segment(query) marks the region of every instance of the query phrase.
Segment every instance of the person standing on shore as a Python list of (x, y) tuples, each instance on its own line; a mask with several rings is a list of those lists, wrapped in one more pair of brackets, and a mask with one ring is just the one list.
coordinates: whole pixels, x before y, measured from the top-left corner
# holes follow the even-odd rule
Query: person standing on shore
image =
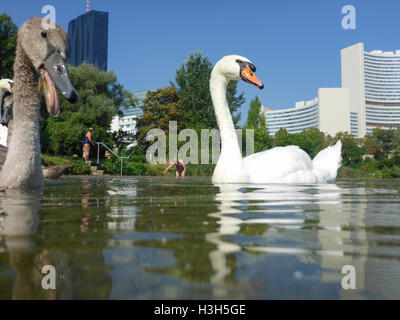
[(89, 160), (90, 148), (92, 144), (94, 147), (94, 144), (92, 140), (93, 128), (89, 128), (88, 132), (85, 134), (85, 138), (83, 144), (83, 157), (86, 163), (88, 164), (90, 163)]

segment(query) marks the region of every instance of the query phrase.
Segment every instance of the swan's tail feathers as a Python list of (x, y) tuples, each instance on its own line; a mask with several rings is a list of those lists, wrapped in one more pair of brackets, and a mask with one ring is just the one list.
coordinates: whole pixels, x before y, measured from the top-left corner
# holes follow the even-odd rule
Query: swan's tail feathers
[(342, 144), (339, 139), (338, 142), (334, 145), (326, 148), (319, 152), (313, 160), (313, 167), (314, 171), (318, 178), (318, 182), (333, 182), (337, 176), (337, 172), (341, 165), (342, 159), (341, 152), (342, 148)]

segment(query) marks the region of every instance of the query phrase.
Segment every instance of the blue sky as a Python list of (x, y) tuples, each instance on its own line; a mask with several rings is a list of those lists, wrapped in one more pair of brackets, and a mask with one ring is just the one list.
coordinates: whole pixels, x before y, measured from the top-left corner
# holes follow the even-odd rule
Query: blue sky
[[(213, 63), (226, 54), (237, 54), (248, 57), (257, 66), (257, 75), (265, 85), (263, 92), (245, 83), (240, 83), (239, 90), (244, 91), (247, 100), (242, 111), (242, 119), (246, 117), (249, 103), (257, 94), (264, 105), (277, 109), (294, 106), (295, 101), (314, 99), (320, 87), (341, 87), (340, 60), (340, 49), (358, 42), (364, 42), (367, 51), (378, 49), (389, 51), (400, 49), (398, 33), (400, 29), (400, 1), (396, 0), (301, 0), (249, 0), (245, 1), (227, 0), (180, 0), (160, 1), (91, 0), (91, 9), (110, 12), (109, 49), (109, 68), (113, 70), (122, 84), (131, 91), (152, 90), (167, 86), (174, 78), (176, 69), (192, 51), (201, 50)], [(86, 0), (47, 0), (43, 1), (15, 0), (2, 2), (0, 11), (9, 14), (18, 26), (31, 17), (40, 16), (42, 7), (49, 4), (55, 6), (57, 13), (56, 22), (66, 30), (70, 20), (85, 12)], [(356, 30), (345, 30), (340, 26), (343, 16), (341, 12), (343, 5), (353, 5), (356, 9)]]

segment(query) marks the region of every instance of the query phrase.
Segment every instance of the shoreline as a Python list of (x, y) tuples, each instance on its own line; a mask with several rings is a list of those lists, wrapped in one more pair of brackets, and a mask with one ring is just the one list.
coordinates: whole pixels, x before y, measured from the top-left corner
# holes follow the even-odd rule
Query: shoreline
[[(71, 174), (69, 175), (62, 175), (59, 179), (62, 179), (71, 177), (82, 178), (95, 177), (128, 178), (130, 177), (135, 178), (173, 178), (177, 180), (183, 180), (192, 178), (196, 178), (211, 179), (213, 176), (187, 176), (184, 178), (177, 178), (173, 175), (164, 176), (158, 175), (121, 175), (115, 174), (93, 175), (89, 175)], [(339, 177), (335, 180), (400, 180), (400, 177)], [(56, 179), (50, 179), (46, 181), (54, 181), (58, 179)]]

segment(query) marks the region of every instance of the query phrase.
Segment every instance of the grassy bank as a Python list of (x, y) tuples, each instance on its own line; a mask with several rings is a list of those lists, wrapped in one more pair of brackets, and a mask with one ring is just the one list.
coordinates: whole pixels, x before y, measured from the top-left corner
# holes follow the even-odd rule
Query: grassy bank
[[(341, 167), (338, 172), (338, 178), (369, 178), (373, 179), (388, 178), (400, 178), (400, 167), (391, 163), (389, 165), (383, 162), (367, 161), (358, 167)], [(147, 163), (144, 158), (138, 158), (133, 161), (124, 161), (123, 174), (128, 175), (155, 176), (161, 176), (167, 165), (152, 165)], [(43, 164), (47, 166), (72, 164), (72, 168), (66, 173), (72, 175), (85, 175), (90, 174), (90, 166), (85, 163), (83, 159), (79, 158), (72, 158), (46, 155), (42, 155)], [(205, 164), (196, 165), (188, 164), (186, 175), (193, 177), (211, 177), (216, 165), (203, 165)], [(113, 174), (120, 175), (120, 161), (115, 158), (106, 160), (103, 164), (107, 171)], [(166, 176), (174, 176), (176, 171), (172, 167)]]
[(84, 160), (80, 158), (72, 158), (56, 156), (52, 156), (43, 154), (41, 156), (43, 164), (43, 165), (48, 166), (71, 165), (73, 166), (66, 172), (66, 174), (77, 175), (85, 175), (90, 174), (90, 166), (86, 164)]
[(339, 169), (338, 174), (338, 178), (368, 178), (372, 179), (391, 178), (400, 178), (400, 167), (395, 166), (390, 168), (385, 167), (382, 169), (373, 169), (373, 170), (362, 168), (343, 167)]
[[(161, 176), (167, 165), (152, 165), (147, 163), (145, 158), (136, 157), (135, 161), (128, 160), (124, 160), (123, 167), (123, 174), (126, 175), (155, 176)], [(42, 154), (42, 161), (45, 166), (66, 165), (72, 165), (72, 168), (68, 170), (66, 174), (71, 175), (86, 175), (90, 174), (90, 166), (86, 164), (82, 158), (74, 158), (55, 156)], [(187, 167), (186, 175), (194, 177), (205, 177), (212, 176), (215, 166), (216, 165), (192, 165), (190, 163)], [(112, 174), (119, 175), (120, 173), (120, 160), (116, 158), (110, 158), (101, 163), (107, 171)], [(164, 176), (175, 176), (175, 171), (172, 167)]]

